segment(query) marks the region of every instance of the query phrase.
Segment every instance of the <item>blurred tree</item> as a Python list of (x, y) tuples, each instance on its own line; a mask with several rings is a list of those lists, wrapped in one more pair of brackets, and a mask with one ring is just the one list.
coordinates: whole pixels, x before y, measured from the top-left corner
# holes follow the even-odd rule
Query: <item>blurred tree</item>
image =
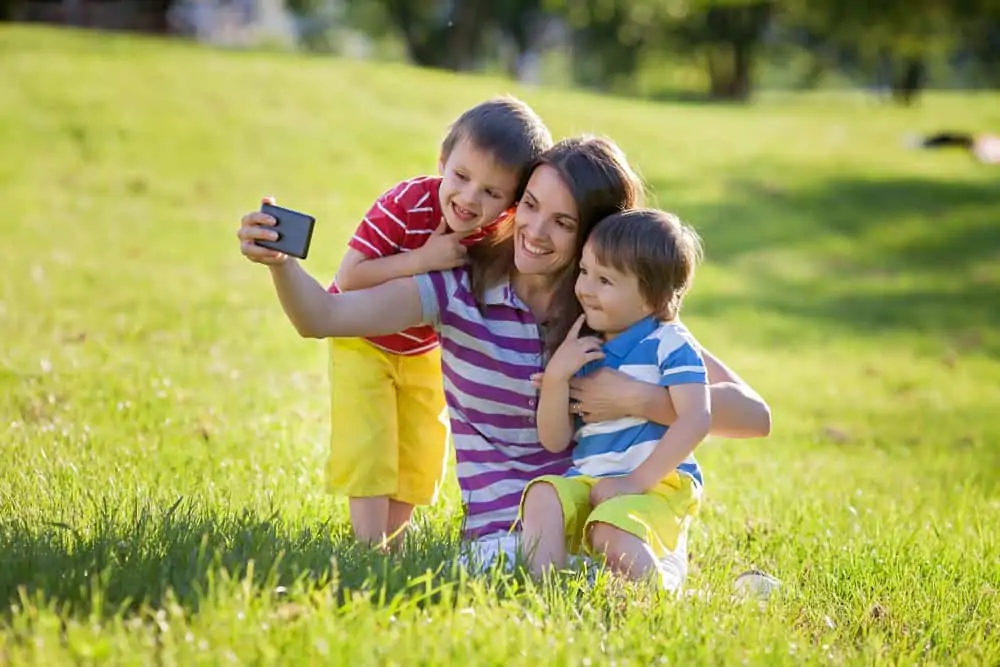
[(763, 44), (766, 33), (778, 11), (777, 2), (770, 0), (703, 0), (690, 3), (682, 13), (677, 2), (669, 3), (663, 30), (667, 47), (704, 58), (709, 82), (709, 95), (718, 100), (747, 101), (752, 93), (754, 64)]
[[(468, 70), (474, 67), (484, 33), (490, 21), (492, 9), (488, 3), (472, 2), (457, 0), (345, 0), (352, 18), (363, 17), (365, 31), (381, 36), (387, 24), (402, 38), (410, 62), (420, 66), (461, 70)], [(377, 17), (381, 17), (384, 22), (379, 27)]]
[(20, 4), (19, 0), (0, 0), (0, 21), (11, 21), (15, 19), (18, 11), (19, 4)]
[(951, 5), (952, 14), (956, 24), (958, 44), (956, 50), (958, 58), (962, 60), (969, 60), (981, 78), (990, 86), (1000, 86), (1000, 0), (955, 0)]
[[(512, 75), (516, 74), (520, 58), (532, 48), (538, 21), (544, 17), (543, 0), (495, 0), (491, 2), (479, 2), (468, 0), (345, 0), (349, 18), (370, 34), (381, 37), (388, 27), (399, 35), (405, 45), (408, 57), (414, 64), (460, 71), (473, 69), (488, 48), (496, 46), (495, 40), (487, 39), (491, 30), (497, 31), (514, 46), (514, 55), (506, 65)], [(294, 2), (312, 2), (316, 0), (290, 0)]]
[(634, 74), (644, 59), (665, 53), (678, 53), (695, 57), (704, 63), (709, 82), (709, 94), (716, 99), (747, 100), (751, 94), (753, 65), (767, 30), (776, 12), (778, 0), (549, 0), (547, 7), (561, 12), (573, 29), (574, 71), (576, 81), (584, 85), (603, 88), (622, 87), (621, 82)]
[[(850, 58), (860, 70), (863, 76), (879, 87), (890, 91), (894, 99), (903, 104), (912, 104), (927, 82), (928, 63), (933, 59), (946, 58), (961, 42), (958, 27), (964, 13), (972, 17), (972, 23), (978, 22), (985, 4), (998, 4), (996, 0), (882, 0), (877, 3), (868, 3), (861, 0), (785, 0), (788, 9), (787, 22), (807, 32), (815, 54), (833, 53)], [(837, 67), (840, 62), (826, 63)]]
[(635, 74), (641, 62), (648, 39), (658, 23), (658, 0), (547, 0), (544, 7), (561, 15), (568, 22), (572, 37), (572, 73), (575, 82), (586, 87), (604, 89), (628, 87), (628, 79)]
[(503, 36), (509, 39), (514, 48), (511, 58), (505, 63), (508, 73), (513, 77), (518, 76), (521, 63), (524, 57), (533, 49), (538, 38), (537, 32), (541, 23), (545, 17), (542, 0), (495, 0), (491, 3), (492, 20)]
[(402, 36), (410, 60), (419, 66), (444, 67), (446, 60), (446, 39), (450, 25), (448, 3), (437, 0), (379, 0), (389, 19)]
[[(911, 103), (926, 83), (930, 62), (939, 63), (957, 51), (988, 66), (984, 69), (1000, 79), (1000, 0), (844, 0), (495, 0), (486, 3), (469, 0), (337, 0), (347, 7), (347, 17), (362, 18), (361, 29), (375, 37), (397, 34), (414, 64), (457, 70), (470, 70), (486, 59), (508, 58), (503, 64), (511, 75), (517, 75), (524, 56), (538, 46), (539, 27), (555, 16), (568, 27), (573, 81), (587, 87), (625, 92), (635, 90), (633, 79), (644, 63), (667, 54), (680, 54), (704, 64), (709, 95), (719, 100), (747, 101), (753, 93), (755, 65), (762, 52), (778, 53), (787, 43), (813, 54), (814, 64), (802, 76), (803, 84), (818, 84), (825, 69), (845, 69), (889, 91), (902, 103)], [(513, 47), (509, 58), (497, 47), (502, 42)], [(305, 6), (323, 0), (287, 0)]]

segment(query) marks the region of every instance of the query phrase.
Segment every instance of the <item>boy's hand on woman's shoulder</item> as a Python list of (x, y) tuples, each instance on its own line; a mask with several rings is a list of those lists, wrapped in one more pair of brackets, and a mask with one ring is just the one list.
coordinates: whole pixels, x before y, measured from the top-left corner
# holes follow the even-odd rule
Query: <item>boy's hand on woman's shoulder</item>
[(451, 269), (462, 265), (466, 261), (467, 249), (461, 242), (470, 233), (458, 233), (450, 231), (443, 217), (438, 227), (430, 236), (426, 244), (416, 250), (412, 251), (418, 255), (421, 273)]

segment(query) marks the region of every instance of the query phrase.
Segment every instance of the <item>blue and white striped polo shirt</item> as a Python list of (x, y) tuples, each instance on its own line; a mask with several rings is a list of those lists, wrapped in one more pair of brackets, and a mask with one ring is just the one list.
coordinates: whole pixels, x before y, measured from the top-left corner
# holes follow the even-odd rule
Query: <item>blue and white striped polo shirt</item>
[[(606, 366), (621, 371), (636, 379), (665, 387), (682, 384), (707, 383), (707, 373), (696, 341), (684, 326), (677, 322), (663, 323), (648, 316), (602, 346), (605, 357), (584, 367), (578, 375), (584, 376)], [(669, 428), (662, 425), (637, 418), (630, 417), (611, 421), (588, 424), (578, 421), (573, 452), (573, 465), (567, 476), (585, 475), (595, 477), (631, 474), (648, 456)], [(678, 472), (688, 475), (700, 485), (703, 481), (700, 468), (692, 453), (678, 468)]]

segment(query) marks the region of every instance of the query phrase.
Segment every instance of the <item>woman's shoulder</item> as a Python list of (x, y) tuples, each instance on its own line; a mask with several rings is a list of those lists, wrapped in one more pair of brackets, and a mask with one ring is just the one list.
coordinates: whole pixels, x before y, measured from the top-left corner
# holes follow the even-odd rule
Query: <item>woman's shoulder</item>
[(471, 290), (471, 273), (468, 267), (463, 265), (455, 268), (433, 271), (423, 274), (436, 285), (440, 285), (454, 289), (460, 289)]
[(451, 310), (459, 303), (472, 303), (476, 301), (472, 286), (471, 274), (468, 268), (464, 266), (449, 269), (433, 271), (415, 276), (422, 291), (432, 289), (441, 311)]

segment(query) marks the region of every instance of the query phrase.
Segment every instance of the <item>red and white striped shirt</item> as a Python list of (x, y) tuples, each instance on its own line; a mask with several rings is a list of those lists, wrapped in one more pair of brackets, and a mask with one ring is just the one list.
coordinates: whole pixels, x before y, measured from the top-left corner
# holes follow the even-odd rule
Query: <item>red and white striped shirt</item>
[[(376, 259), (418, 249), (424, 245), (440, 224), (442, 216), (439, 193), (442, 180), (440, 177), (422, 176), (403, 181), (381, 195), (365, 216), (347, 245), (370, 259)], [(388, 352), (403, 355), (417, 355), (432, 350), (439, 342), (432, 326), (417, 326), (395, 334), (365, 338), (371, 343)], [(486, 233), (482, 231), (463, 240), (466, 245), (480, 240)], [(334, 292), (339, 291), (335, 284), (331, 284), (327, 291)]]

